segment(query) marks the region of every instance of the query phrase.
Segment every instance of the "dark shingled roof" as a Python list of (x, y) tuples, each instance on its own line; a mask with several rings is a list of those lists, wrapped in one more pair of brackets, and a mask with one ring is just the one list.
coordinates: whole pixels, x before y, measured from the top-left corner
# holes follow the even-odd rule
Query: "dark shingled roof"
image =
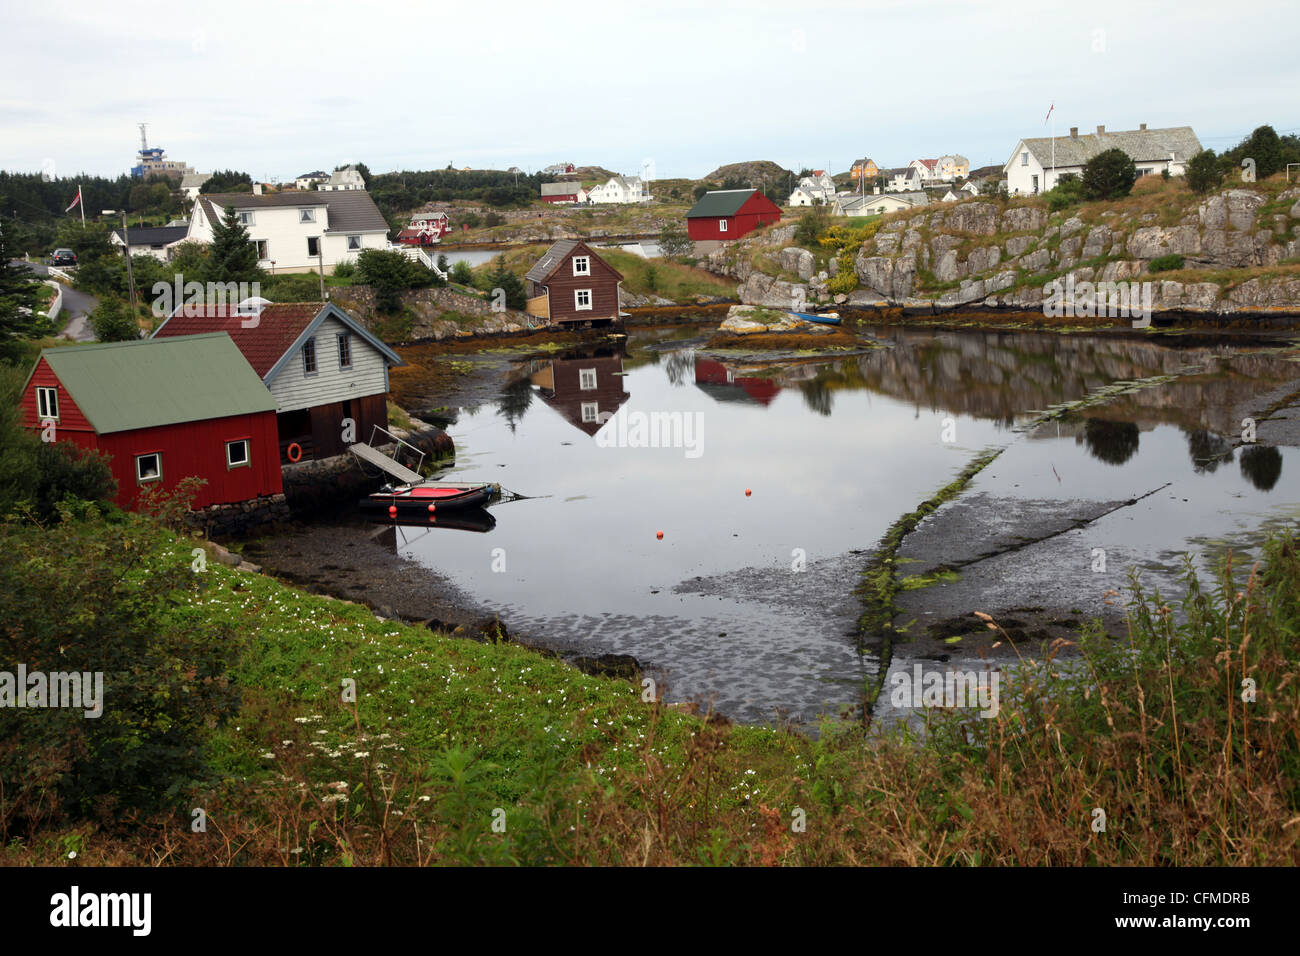
[(579, 240), (562, 240), (554, 243), (530, 270), (525, 274), (525, 278), (539, 283), (545, 281), (563, 259), (579, 245)]
[(687, 213), (687, 218), (694, 218), (736, 215), (740, 209), (759, 190), (751, 188), (730, 190), (716, 190), (705, 193)]
[[(151, 246), (157, 244), (166, 245), (184, 239), (188, 232), (188, 225), (183, 226), (143, 227), (130, 227), (127, 231), (127, 236), (132, 246)], [(114, 234), (121, 240), (123, 230), (119, 228), (113, 230)]]
[[(1177, 161), (1185, 162), (1201, 150), (1201, 144), (1190, 126), (1180, 127), (1082, 134), (1074, 138), (1067, 134), (1055, 136), (1055, 163), (1056, 167), (1085, 165), (1090, 159), (1100, 153), (1118, 147), (1136, 162), (1169, 160), (1171, 152)], [(1052, 159), (1053, 137), (1024, 138), (1025, 147), (1045, 164)]]

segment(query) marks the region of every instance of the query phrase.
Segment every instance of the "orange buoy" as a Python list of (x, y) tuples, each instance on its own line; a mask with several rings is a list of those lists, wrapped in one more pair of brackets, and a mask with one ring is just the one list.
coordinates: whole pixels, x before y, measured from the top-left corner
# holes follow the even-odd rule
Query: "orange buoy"
[(665, 536), (664, 535), (663, 531), (657, 531), (656, 535), (657, 539), (661, 539)]
[(427, 508), (428, 512), (432, 514), (436, 511), (436, 504), (430, 503)]
[(746, 489), (745, 492), (745, 496), (747, 497), (751, 496), (752, 492), (751, 489)]
[(290, 462), (296, 463), (301, 460), (302, 454), (301, 446), (296, 442), (290, 444), (286, 451), (287, 456)]
[(396, 505), (389, 505), (388, 512), (391, 517), (395, 517), (397, 514), (398, 509), (397, 509)]

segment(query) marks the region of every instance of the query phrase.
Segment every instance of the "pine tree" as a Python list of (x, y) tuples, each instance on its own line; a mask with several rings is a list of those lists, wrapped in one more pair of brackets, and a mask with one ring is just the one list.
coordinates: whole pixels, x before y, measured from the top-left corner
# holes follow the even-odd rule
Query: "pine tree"
[(22, 339), (39, 338), (51, 332), (53, 323), (38, 314), (40, 283), (31, 278), (31, 274), (22, 267), (11, 264), (10, 259), (14, 254), (10, 249), (4, 230), (0, 227), (0, 342)]
[(257, 250), (243, 225), (239, 222), (234, 207), (230, 206), (226, 210), (223, 220), (212, 227), (214, 235), (207, 264), (207, 281), (220, 282), (249, 282), (258, 281), (262, 274), (258, 264)]

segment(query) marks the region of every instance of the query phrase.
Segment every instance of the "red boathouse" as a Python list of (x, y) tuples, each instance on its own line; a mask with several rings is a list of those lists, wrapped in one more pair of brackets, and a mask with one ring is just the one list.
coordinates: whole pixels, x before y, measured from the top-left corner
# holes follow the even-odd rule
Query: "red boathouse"
[(763, 225), (778, 222), (782, 216), (780, 208), (756, 189), (709, 191), (687, 213), (688, 236), (696, 241), (739, 239)]

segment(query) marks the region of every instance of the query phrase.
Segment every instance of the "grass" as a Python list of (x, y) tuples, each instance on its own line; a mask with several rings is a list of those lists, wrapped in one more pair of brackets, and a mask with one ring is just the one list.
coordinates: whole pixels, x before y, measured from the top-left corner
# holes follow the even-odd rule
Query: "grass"
[[(660, 864), (841, 865), (1293, 865), (1300, 861), (1300, 641), (1300, 552), (1292, 539), (1271, 538), (1256, 569), (1226, 564), (1205, 588), (1188, 565), (1179, 600), (1144, 591), (1136, 579), (1128, 605), (1130, 636), (1117, 642), (1085, 627), (1076, 645), (1059, 644), (1004, 670), (999, 712), (985, 721), (962, 709), (928, 711), (924, 738), (829, 720), (818, 739), (707, 719), (654, 700), (662, 688), (590, 676), (511, 643), (478, 643), (379, 618), (363, 607), (296, 590), (213, 562), (168, 604), (181, 621), (217, 620), (248, 637), (245, 651), (230, 676), (244, 692), (239, 717), (210, 736), (210, 775), (176, 798), (176, 811), (142, 819), (110, 814), (4, 836), (4, 863), (63, 864), (72, 845), (79, 865)], [(192, 539), (158, 531), (144, 541), (146, 568), (191, 562)], [(208, 833), (191, 833), (189, 807), (207, 810)], [(21, 538), (10, 537), (5, 560), (24, 561)], [(1096, 807), (1107, 815), (1105, 832), (1091, 829)], [(61, 595), (70, 616), (78, 613), (75, 594)], [(998, 622), (981, 614), (977, 625), (999, 630)]]
[(414, 428), (409, 416), (406, 411), (391, 401), (387, 401), (387, 419), (390, 427), (394, 426), (410, 432)]

